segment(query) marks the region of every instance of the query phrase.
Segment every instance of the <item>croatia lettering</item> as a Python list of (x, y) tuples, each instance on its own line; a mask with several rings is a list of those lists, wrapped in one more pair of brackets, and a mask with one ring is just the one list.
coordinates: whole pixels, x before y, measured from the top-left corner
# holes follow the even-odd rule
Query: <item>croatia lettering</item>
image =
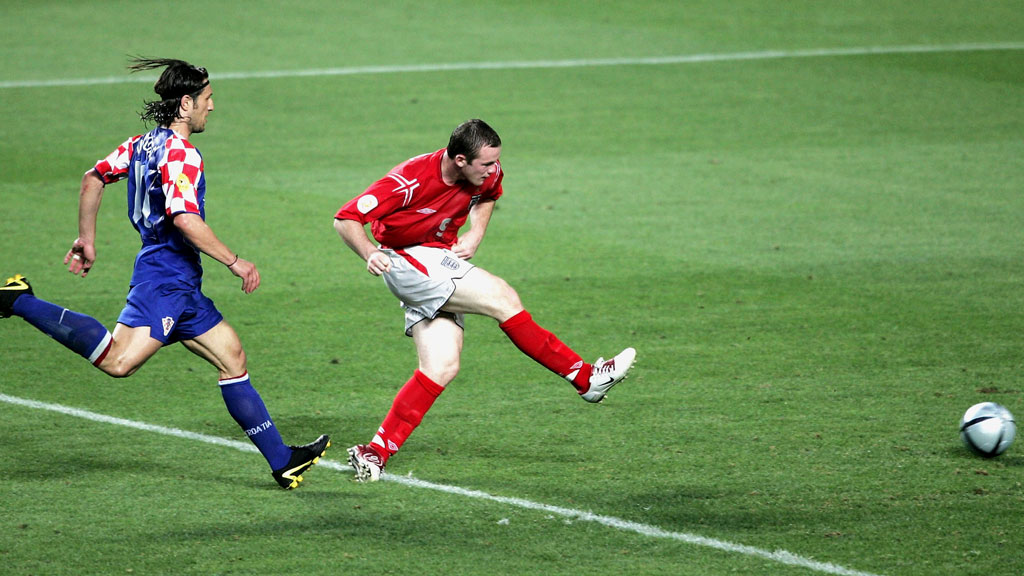
[(261, 424), (255, 427), (251, 428), (245, 430), (246, 436), (251, 437), (273, 427), (273, 424), (269, 419)]

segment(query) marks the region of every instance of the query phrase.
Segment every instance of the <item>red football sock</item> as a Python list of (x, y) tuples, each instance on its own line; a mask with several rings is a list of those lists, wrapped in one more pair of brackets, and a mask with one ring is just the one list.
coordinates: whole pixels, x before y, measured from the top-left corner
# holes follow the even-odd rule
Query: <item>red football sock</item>
[(420, 423), (424, 415), (444, 389), (417, 369), (413, 376), (398, 392), (391, 408), (373, 439), (371, 444), (385, 462), (392, 455), (396, 453), (411, 433)]
[(524, 310), (499, 325), (514, 344), (524, 353), (545, 367), (559, 375), (570, 380), (581, 393), (588, 389), (592, 365), (583, 362), (580, 356), (558, 339), (555, 335), (536, 324), (529, 313)]

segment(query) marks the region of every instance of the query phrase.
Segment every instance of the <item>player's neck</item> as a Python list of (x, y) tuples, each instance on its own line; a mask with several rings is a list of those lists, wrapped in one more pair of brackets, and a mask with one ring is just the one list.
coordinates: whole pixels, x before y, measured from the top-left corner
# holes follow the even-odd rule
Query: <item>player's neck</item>
[(186, 140), (192, 135), (192, 131), (187, 121), (178, 119), (171, 123), (167, 128), (171, 130), (180, 137)]
[(449, 186), (453, 186), (459, 182), (460, 182), (462, 176), (454, 161), (448, 157), (446, 153), (441, 155), (441, 175), (444, 183)]

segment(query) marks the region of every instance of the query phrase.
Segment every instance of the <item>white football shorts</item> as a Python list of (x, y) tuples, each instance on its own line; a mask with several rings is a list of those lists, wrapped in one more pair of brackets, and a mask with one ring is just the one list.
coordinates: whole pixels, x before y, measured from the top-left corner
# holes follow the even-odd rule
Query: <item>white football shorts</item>
[(451, 297), (456, 287), (455, 280), (462, 278), (476, 266), (457, 256), (449, 249), (421, 246), (415, 246), (396, 250), (384, 248), (381, 250), (392, 259), (391, 271), (383, 275), (385, 282), (390, 290), (399, 300), (405, 312), (405, 334), (411, 336), (412, 327), (423, 320), (436, 318), (440, 314), (449, 314), (455, 321), (459, 327), (464, 329), (464, 314), (445, 313), (440, 310)]

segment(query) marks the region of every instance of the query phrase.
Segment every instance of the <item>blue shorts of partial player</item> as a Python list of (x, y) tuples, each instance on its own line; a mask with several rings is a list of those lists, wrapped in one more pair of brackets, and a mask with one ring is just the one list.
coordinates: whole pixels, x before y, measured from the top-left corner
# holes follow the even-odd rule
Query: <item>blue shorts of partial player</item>
[(204, 295), (199, 288), (178, 283), (157, 283), (149, 281), (131, 286), (126, 302), (117, 322), (132, 327), (150, 326), (150, 336), (166, 345), (183, 340), (191, 340), (204, 334), (221, 322), (223, 318), (211, 299)]
[(413, 326), (424, 320), (431, 320), (441, 315), (449, 316), (459, 327), (464, 329), (464, 314), (443, 312), (442, 308), (450, 299), (456, 288), (456, 281), (466, 276), (475, 266), (457, 256), (450, 250), (435, 247), (415, 246), (397, 250), (382, 248), (383, 252), (392, 259), (391, 271), (384, 275), (385, 282), (393, 294), (398, 297), (405, 312), (405, 334), (411, 336)]

